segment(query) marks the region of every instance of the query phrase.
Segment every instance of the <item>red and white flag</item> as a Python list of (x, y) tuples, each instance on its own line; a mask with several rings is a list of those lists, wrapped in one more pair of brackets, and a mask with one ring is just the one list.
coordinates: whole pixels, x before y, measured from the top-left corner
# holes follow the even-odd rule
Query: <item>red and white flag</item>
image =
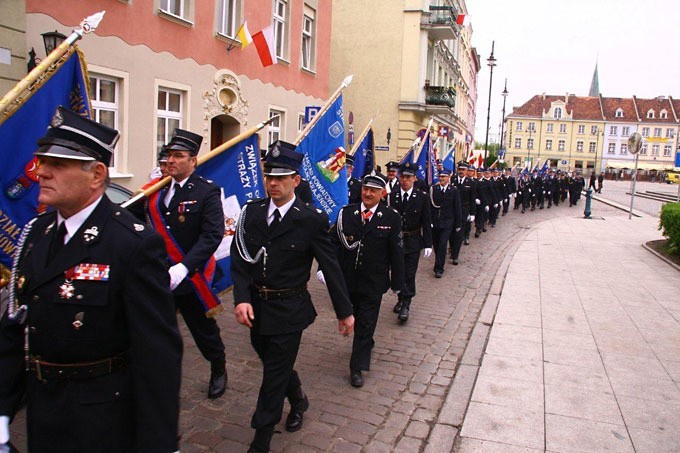
[(265, 67), (277, 63), (277, 59), (275, 49), (274, 31), (271, 25), (266, 27), (259, 32), (252, 36), (253, 42), (255, 45), (262, 64)]
[(469, 25), (469, 16), (467, 15), (461, 14), (457, 16), (456, 23), (461, 26), (465, 26)]

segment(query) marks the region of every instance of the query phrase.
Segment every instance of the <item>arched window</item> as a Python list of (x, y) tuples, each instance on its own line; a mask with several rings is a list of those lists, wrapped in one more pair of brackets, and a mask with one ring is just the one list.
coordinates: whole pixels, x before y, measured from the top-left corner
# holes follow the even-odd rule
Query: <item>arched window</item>
[(655, 118), (655, 114), (653, 109), (649, 109), (647, 113), (647, 117), (648, 119), (652, 119)]
[(617, 118), (621, 118), (625, 115), (623, 115), (623, 110), (620, 108), (618, 108), (615, 113), (615, 117)]
[(667, 119), (667, 111), (665, 109), (660, 112), (660, 118), (663, 119)]
[(562, 110), (560, 107), (556, 107), (554, 110), (554, 116), (553, 114), (554, 119), (561, 119), (562, 115)]

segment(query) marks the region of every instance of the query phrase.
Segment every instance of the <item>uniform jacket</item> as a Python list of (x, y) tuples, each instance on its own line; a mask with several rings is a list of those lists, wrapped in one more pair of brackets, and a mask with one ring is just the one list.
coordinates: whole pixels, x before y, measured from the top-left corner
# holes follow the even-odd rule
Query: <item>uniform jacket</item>
[[(26, 240), (17, 272), (17, 295), (19, 304), (27, 304), (30, 354), (48, 362), (69, 364), (99, 360), (129, 352), (130, 362), (124, 369), (104, 376), (81, 380), (37, 382), (34, 371), (26, 379), (23, 327), (4, 317), (0, 324), (0, 414), (14, 416), (23, 393), (28, 393), (29, 449), (35, 451), (77, 451), (176, 451), (177, 445), (182, 344), (170, 291), (164, 243), (152, 229), (138, 222), (131, 214), (115, 205), (105, 195), (93, 212), (60, 252), (47, 264), (47, 257), (56, 227), (56, 212), (37, 217)], [(107, 280), (88, 280), (73, 278), (69, 289), (66, 281), (69, 270), (82, 263), (104, 265), (108, 272)], [(82, 320), (82, 326), (75, 328), (74, 320)]]
[(374, 214), (366, 225), (362, 225), (361, 203), (345, 206), (342, 211), (342, 231), (348, 244), (353, 244), (360, 241), (361, 245), (353, 250), (349, 250), (343, 246), (338, 235), (338, 225), (334, 224), (331, 230), (331, 237), (336, 247), (345, 282), (350, 293), (369, 294), (383, 294), (390, 288), (394, 290), (401, 290), (404, 283), (404, 273), (403, 244), (401, 234), (401, 219), (399, 213), (382, 203), (379, 203)]
[(469, 213), (470, 209), (475, 203), (475, 199), (477, 198), (476, 181), (468, 177), (464, 177), (461, 184), (457, 175), (452, 175), (451, 178), (452, 184), (457, 187), (460, 195), (463, 210), (466, 217)]
[(231, 245), (231, 271), (234, 284), (233, 292), (235, 304), (246, 302), (252, 304), (255, 312), (255, 326), (262, 335), (282, 334), (303, 330), (315, 320), (316, 313), (308, 293), (295, 298), (262, 300), (256, 297), (255, 285), (272, 289), (293, 289), (303, 287), (309, 280), (312, 260), (316, 259), (325, 277), (327, 287), (338, 319), (342, 319), (352, 314), (352, 307), (328, 230), (328, 217), (320, 211), (296, 198), (293, 204), (274, 231), (270, 232), (267, 223), (267, 216), (270, 198), (249, 202), (240, 220), (243, 237), (247, 248), (252, 258), (264, 246), (267, 252), (266, 263), (262, 260), (252, 264), (244, 260), (239, 253), (236, 239)]
[(431, 214), (433, 228), (450, 229), (454, 229), (461, 228), (462, 222), (462, 213), (460, 195), (458, 189), (452, 185), (447, 186), (446, 191), (443, 191), (441, 184), (430, 187)]
[(362, 184), (360, 180), (354, 177), (348, 178), (348, 204), (356, 203), (361, 201), (361, 190)]
[(402, 233), (404, 237), (404, 254), (419, 252), (422, 248), (432, 248), (432, 228), (430, 204), (427, 193), (413, 188), (408, 200), (405, 204), (402, 202), (401, 193), (401, 187), (391, 192), (387, 200), (387, 204), (395, 209), (400, 213), (402, 221)]

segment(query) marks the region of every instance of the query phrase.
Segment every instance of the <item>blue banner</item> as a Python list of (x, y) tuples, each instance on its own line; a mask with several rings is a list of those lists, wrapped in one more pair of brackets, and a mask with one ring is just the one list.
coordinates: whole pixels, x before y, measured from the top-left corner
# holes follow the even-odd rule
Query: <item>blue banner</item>
[(70, 57), (49, 75), (41, 84), (34, 87), (34, 94), (19, 107), (0, 127), (0, 159), (3, 165), (0, 174), (0, 264), (11, 267), (13, 253), (24, 225), (39, 212), (45, 210), (47, 206), (39, 206), (37, 198), (39, 191), (37, 172), (37, 161), (32, 154), (37, 148), (36, 141), (44, 135), (58, 106), (63, 105), (86, 117), (90, 117), (90, 106), (87, 91), (88, 85), (78, 52), (74, 48)]
[(249, 200), (266, 197), (259, 156), (258, 138), (256, 134), (242, 141), (202, 164), (196, 168), (196, 174), (212, 181), (220, 187), (225, 226), (225, 232), (222, 242), (214, 254), (217, 266), (212, 288), (218, 293), (234, 285), (230, 273), (230, 250), (232, 241), (234, 237), (236, 224), (239, 218), (242, 206)]
[(450, 151), (449, 152), (446, 157), (442, 160), (442, 166), (443, 168), (451, 171), (454, 172), (456, 171), (454, 147), (451, 147)]
[(372, 173), (374, 165), (373, 140), (373, 129), (370, 128), (360, 144), (356, 147), (354, 155), (354, 167), (352, 176), (360, 180), (366, 175)]
[(424, 143), (420, 153), (415, 163), (418, 165), (418, 170), (416, 175), (418, 179), (426, 182), (430, 186), (438, 182), (438, 175), (436, 169), (436, 160), (429, 132), (423, 137)]
[(335, 222), (340, 209), (348, 203), (347, 171), (345, 167), (344, 128), (342, 95), (340, 95), (318, 121), (298, 146), (297, 150), (305, 155), (300, 170), (300, 175), (309, 182), (316, 206), (327, 214), (331, 223)]

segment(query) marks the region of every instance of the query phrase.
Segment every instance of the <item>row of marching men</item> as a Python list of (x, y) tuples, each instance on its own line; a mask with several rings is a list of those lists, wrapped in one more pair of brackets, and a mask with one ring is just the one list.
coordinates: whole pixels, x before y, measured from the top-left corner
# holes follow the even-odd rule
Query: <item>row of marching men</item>
[(525, 171), (520, 174), (514, 206), (515, 211), (520, 208), (523, 214), (528, 208), (532, 211), (539, 209), (550, 208), (566, 202), (568, 197), (570, 207), (577, 205), (585, 185), (584, 177), (579, 173), (564, 172), (560, 170), (548, 169), (543, 173), (535, 169), (530, 173)]

